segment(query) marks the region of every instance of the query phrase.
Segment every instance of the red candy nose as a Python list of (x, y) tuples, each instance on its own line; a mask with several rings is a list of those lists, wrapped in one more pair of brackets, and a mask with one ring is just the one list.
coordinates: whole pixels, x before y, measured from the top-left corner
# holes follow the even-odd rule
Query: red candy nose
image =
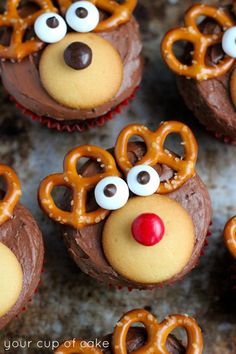
[(164, 235), (165, 229), (164, 224), (161, 218), (155, 214), (151, 213), (145, 213), (140, 215), (133, 221), (131, 229), (134, 239), (141, 244), (145, 246), (153, 246), (160, 242), (162, 239)]

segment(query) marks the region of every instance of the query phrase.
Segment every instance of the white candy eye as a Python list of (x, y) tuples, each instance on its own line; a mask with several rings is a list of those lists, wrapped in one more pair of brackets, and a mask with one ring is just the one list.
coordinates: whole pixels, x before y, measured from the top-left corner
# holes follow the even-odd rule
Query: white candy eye
[(236, 27), (232, 27), (226, 31), (225, 32), (222, 39), (222, 45), (224, 52), (228, 55), (233, 58), (236, 58)]
[(42, 41), (46, 43), (54, 43), (58, 42), (64, 38), (67, 32), (67, 26), (64, 19), (60, 16), (57, 14), (52, 12), (48, 12), (43, 14), (39, 16), (35, 22), (34, 27), (35, 32), (38, 38)]
[(85, 1), (77, 1), (70, 6), (66, 14), (66, 20), (70, 27), (77, 32), (81, 32), (84, 33), (89, 32), (96, 28), (99, 22), (99, 12), (95, 5), (94, 6), (91, 2)]
[(106, 177), (100, 181), (97, 185), (95, 189), (95, 198), (97, 203), (101, 208), (109, 210), (114, 210), (122, 208), (127, 202), (129, 197), (129, 190), (127, 185), (125, 181), (122, 179), (116, 176), (112, 177)]
[(155, 169), (150, 166), (146, 165), (137, 165), (130, 170), (127, 176), (127, 182), (130, 190), (135, 194), (141, 196), (148, 196), (153, 194), (157, 191), (160, 184), (160, 178), (158, 174)]

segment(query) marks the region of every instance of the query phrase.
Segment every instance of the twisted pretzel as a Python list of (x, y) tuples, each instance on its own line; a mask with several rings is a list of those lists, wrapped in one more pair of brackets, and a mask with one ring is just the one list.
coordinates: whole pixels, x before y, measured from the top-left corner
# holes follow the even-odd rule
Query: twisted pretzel
[[(64, 172), (62, 173), (54, 174), (49, 176), (42, 181), (39, 188), (39, 201), (42, 208), (51, 218), (60, 223), (69, 225), (77, 229), (92, 224), (98, 223), (108, 215), (109, 211), (99, 208), (96, 210), (91, 212), (87, 212), (86, 209), (87, 193), (95, 187), (100, 180), (108, 176), (118, 176), (120, 175), (116, 167), (116, 163), (112, 155), (108, 152), (98, 147), (88, 145), (84, 145), (70, 151), (66, 156), (64, 162)], [(72, 210), (70, 211), (65, 211), (57, 207), (53, 199), (52, 194), (53, 189), (58, 186), (65, 186), (73, 191)], [(93, 176), (83, 176), (78, 174), (77, 169), (77, 162), (84, 157), (92, 159), (100, 163), (104, 171)]]
[(236, 258), (236, 216), (232, 218), (227, 222), (227, 223), (224, 230), (224, 236), (225, 242), (229, 250), (234, 258)]
[[(234, 62), (234, 59), (227, 56), (218, 64), (213, 66), (207, 66), (206, 61), (207, 49), (211, 46), (221, 43), (223, 32), (234, 25), (234, 21), (230, 17), (223, 9), (204, 5), (195, 5), (188, 10), (185, 16), (184, 23), (185, 21), (185, 27), (174, 29), (168, 32), (163, 39), (161, 46), (161, 50), (163, 58), (166, 63), (172, 71), (179, 75), (183, 75), (187, 77), (199, 80), (203, 80), (223, 75), (230, 69)], [(177, 41), (184, 41), (191, 42), (194, 47), (193, 57), (191, 65), (184, 65), (178, 60), (174, 53), (173, 46)], [(223, 30), (219, 33), (215, 34), (202, 34), (198, 28), (197, 20), (200, 16), (204, 16), (212, 18), (220, 25)]]
[(171, 315), (159, 324), (157, 320), (150, 312), (143, 310), (133, 310), (121, 318), (116, 327), (113, 336), (113, 350), (115, 354), (127, 354), (126, 343), (127, 334), (131, 326), (137, 322), (141, 323), (146, 327), (148, 339), (145, 345), (141, 348), (133, 352), (133, 354), (144, 354), (149, 353), (168, 354), (166, 347), (167, 338), (172, 331), (178, 327), (182, 327), (187, 331), (188, 343), (186, 354), (201, 354), (203, 350), (203, 342), (202, 333), (196, 321), (192, 318), (185, 315)]
[[(137, 0), (126, 0), (121, 4), (115, 0), (91, 0), (92, 3), (100, 9), (111, 15), (106, 19), (101, 21), (95, 29), (94, 32), (101, 32), (114, 29), (123, 24), (129, 21), (135, 8), (137, 4)], [(67, 8), (72, 4), (72, 0), (58, 0), (59, 5), (62, 12), (65, 13)]]
[(51, 11), (56, 11), (51, 1), (52, 0), (32, 0), (42, 9), (26, 17), (21, 17), (18, 7), (20, 3), (20, 0), (7, 0), (6, 8), (6, 12), (2, 15), (0, 15), (0, 27), (10, 27), (14, 30), (11, 36), (10, 45), (7, 47), (0, 44), (0, 58), (9, 59), (17, 61), (21, 60), (32, 53), (40, 50), (43, 45), (42, 42), (35, 38), (23, 42), (25, 33), (27, 29), (33, 25), (37, 17), (46, 12)]
[[(128, 141), (134, 136), (138, 136), (142, 138), (146, 144), (147, 152), (137, 164), (145, 164), (153, 166), (159, 163), (166, 165), (173, 169), (177, 173), (168, 181), (161, 182), (157, 192), (163, 194), (172, 192), (181, 187), (187, 180), (195, 175), (195, 163), (196, 165), (198, 147), (194, 135), (188, 127), (180, 122), (170, 121), (171, 122), (166, 122), (161, 125), (156, 132), (152, 132), (146, 127), (142, 125), (130, 125), (124, 128), (118, 137), (115, 149), (115, 156), (118, 164), (125, 175), (133, 166), (129, 160), (128, 155)], [(184, 158), (180, 158), (165, 149), (164, 144), (168, 135), (172, 133), (178, 133), (181, 137), (185, 152)]]
[(4, 179), (6, 183), (7, 188), (6, 191), (4, 198), (0, 200), (0, 225), (12, 218), (13, 216), (14, 209), (20, 198), (21, 194), (21, 187), (20, 182), (18, 177), (12, 169), (6, 165), (0, 164), (0, 174)]
[[(160, 354), (168, 354), (166, 347), (167, 340), (170, 333), (176, 328), (181, 327), (186, 330), (188, 338), (188, 342), (186, 354), (202, 354), (203, 350), (203, 339), (201, 330), (196, 321), (192, 318), (185, 315), (172, 315), (166, 318), (159, 324), (157, 320), (151, 313), (141, 309), (142, 310), (133, 310), (124, 315), (117, 324), (113, 334), (112, 344), (113, 352), (115, 354), (127, 354), (126, 341), (128, 332), (131, 326), (136, 323), (142, 323), (146, 327), (148, 339), (145, 345), (139, 349), (131, 353), (136, 354), (145, 354), (149, 353)], [(64, 344), (59, 347), (55, 353), (56, 354), (102, 354), (101, 350), (97, 348), (82, 347), (82, 341), (79, 340), (75, 342), (69, 342), (67, 345)], [(69, 347), (69, 343), (72, 345)]]

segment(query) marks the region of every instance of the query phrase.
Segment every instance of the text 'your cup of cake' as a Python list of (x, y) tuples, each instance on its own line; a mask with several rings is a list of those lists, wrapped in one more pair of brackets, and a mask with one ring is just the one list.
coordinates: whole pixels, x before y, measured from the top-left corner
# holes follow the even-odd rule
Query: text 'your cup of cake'
[(51, 128), (69, 131), (80, 131), (104, 122), (109, 119), (125, 105), (133, 95), (141, 80), (143, 64), (141, 54), (142, 47), (138, 25), (132, 14), (136, 6), (137, 0), (126, 0), (121, 3), (115, 0), (74, 1), (70, 0), (59, 0), (55, 2), (49, 0), (19, 1), (7, 0), (5, 12), (0, 15), (0, 23), (1, 31), (0, 42), (1, 74), (3, 84), (18, 106), (27, 114)]
[(10, 167), (0, 164), (0, 176), (4, 181), (6, 186), (5, 191), (1, 191), (0, 210), (0, 330), (20, 313), (21, 313), (31, 299), (39, 283), (42, 269), (44, 250), (42, 236), (40, 231), (34, 219), (28, 210), (18, 202), (21, 195), (21, 188), (19, 179), (15, 173)]
[[(236, 35), (236, 11), (235, 2), (232, 1), (228, 6), (221, 6), (217, 7), (200, 4), (196, 4), (187, 11), (184, 18), (184, 26), (170, 30), (165, 36), (162, 42), (161, 48), (163, 59), (170, 69), (178, 76), (177, 81), (179, 90), (186, 104), (193, 112), (200, 122), (205, 125), (207, 129), (213, 132), (217, 138), (223, 138), (224, 142), (236, 143)], [(176, 54), (174, 46), (178, 42), (187, 42), (184, 53), (181, 58)]]
[[(72, 257), (83, 271), (98, 280), (112, 285), (143, 289), (154, 288), (180, 279), (196, 266), (203, 247), (211, 220), (211, 204), (207, 189), (195, 171), (198, 150), (195, 137), (187, 126), (179, 122), (165, 122), (154, 132), (142, 125), (129, 125), (121, 131), (114, 149), (110, 151), (91, 145), (85, 145), (71, 150), (66, 156), (64, 162), (64, 172), (48, 176), (41, 183), (39, 190), (39, 201), (42, 208), (50, 218), (65, 225), (64, 236), (66, 244)], [(69, 203), (65, 201), (65, 210), (58, 207), (52, 196), (53, 190), (60, 185), (72, 191)], [(167, 138), (174, 133), (181, 137), (184, 150), (183, 156), (178, 156), (165, 148), (165, 143)], [(78, 163), (83, 158), (89, 158), (88, 162), (78, 169)], [(129, 142), (134, 136), (139, 136), (144, 142)]]
[[(123, 315), (117, 323), (113, 333), (100, 339), (87, 341), (80, 339), (75, 339), (64, 342), (53, 354), (128, 354), (126, 353), (143, 354), (151, 353), (160, 354), (203, 354), (203, 335), (200, 327), (195, 319), (187, 315), (175, 314), (167, 316), (162, 322), (158, 322), (158, 319), (151, 313), (143, 309), (135, 309)], [(182, 328), (186, 330), (187, 334), (187, 345), (185, 346), (171, 333), (178, 328)], [(145, 327), (133, 327), (138, 324), (141, 324)]]

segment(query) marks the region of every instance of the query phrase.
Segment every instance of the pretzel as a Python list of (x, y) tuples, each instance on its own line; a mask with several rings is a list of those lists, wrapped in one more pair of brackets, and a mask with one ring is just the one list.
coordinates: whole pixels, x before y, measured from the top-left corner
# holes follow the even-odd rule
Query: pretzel
[(0, 174), (3, 178), (6, 183), (7, 189), (4, 197), (0, 201), (0, 225), (12, 218), (13, 216), (14, 209), (20, 198), (21, 194), (21, 187), (20, 182), (18, 177), (12, 169), (6, 165), (0, 164)]
[(235, 216), (229, 220), (226, 225), (224, 231), (224, 236), (225, 242), (229, 250), (234, 258), (236, 258), (236, 216)]
[[(234, 21), (230, 17), (223, 9), (205, 5), (193, 5), (187, 12), (184, 19), (185, 27), (174, 29), (168, 32), (163, 39), (161, 46), (161, 50), (163, 58), (166, 63), (172, 71), (179, 75), (183, 75), (189, 78), (193, 78), (199, 80), (204, 80), (224, 75), (230, 69), (234, 62), (234, 59), (227, 56), (218, 64), (213, 66), (206, 65), (206, 61), (207, 49), (211, 46), (221, 43), (223, 32), (234, 25)], [(193, 56), (191, 65), (184, 65), (178, 60), (174, 53), (173, 46), (177, 41), (184, 41), (191, 42), (194, 47)], [(197, 19), (201, 16), (213, 18), (220, 26), (224, 30), (216, 34), (202, 34), (198, 28)]]
[(115, 329), (112, 342), (114, 354), (127, 354), (126, 343), (127, 334), (131, 326), (136, 323), (142, 323), (145, 327), (147, 331), (148, 339), (145, 345), (141, 348), (133, 352), (133, 354), (144, 354), (148, 353), (165, 354), (169, 354), (166, 348), (166, 344), (169, 334), (178, 327), (182, 327), (186, 330), (188, 338), (188, 344), (186, 354), (201, 354), (203, 351), (203, 342), (202, 333), (196, 321), (192, 318), (186, 315), (170, 315), (159, 324), (157, 320), (150, 312), (143, 310), (133, 310), (122, 317)]
[[(100, 180), (108, 176), (119, 176), (120, 174), (117, 169), (115, 161), (112, 155), (108, 152), (98, 147), (88, 145), (84, 145), (70, 151), (66, 156), (64, 162), (64, 172), (51, 175), (44, 179), (41, 183), (39, 189), (39, 201), (42, 208), (51, 218), (60, 223), (69, 225), (77, 229), (84, 227), (84, 226), (98, 223), (104, 219), (108, 215), (109, 211), (99, 208), (96, 210), (91, 212), (87, 212), (86, 209), (87, 193), (95, 187)], [(52, 194), (53, 189), (58, 186), (65, 186), (73, 191), (72, 210), (70, 211), (65, 211), (57, 207), (53, 199)], [(77, 173), (77, 164), (82, 157), (93, 159), (101, 164), (101, 167), (104, 168), (104, 172), (101, 172), (93, 176), (83, 176)]]
[(43, 13), (51, 11), (55, 12), (56, 10), (53, 5), (51, 0), (33, 0), (36, 4), (40, 6), (41, 10), (37, 11), (36, 12), (25, 17), (21, 17), (20, 10), (17, 9), (20, 4), (20, 0), (7, 0), (6, 8), (6, 12), (2, 15), (0, 15), (0, 27), (12, 27), (13, 32), (11, 36), (10, 45), (7, 47), (0, 44), (0, 58), (6, 59), (10, 59), (13, 61), (19, 61), (31, 54), (41, 49), (43, 45), (42, 42), (35, 38), (23, 42), (24, 36), (28, 28), (32, 27), (37, 17)]
[[(118, 138), (115, 148), (115, 154), (116, 160), (123, 173), (126, 175), (133, 166), (129, 160), (128, 155), (128, 141), (134, 136), (138, 136), (142, 138), (146, 145), (147, 151), (140, 161), (138, 161), (137, 165), (144, 164), (154, 166), (157, 164), (164, 164), (176, 171), (175, 175), (168, 181), (161, 182), (157, 193), (164, 194), (172, 192), (181, 187), (187, 180), (195, 175), (195, 166), (197, 158), (198, 147), (194, 135), (188, 127), (180, 122), (170, 121), (171, 122), (166, 122), (161, 125), (156, 132), (152, 132), (146, 127), (142, 125), (129, 125), (123, 129)], [(164, 144), (168, 135), (172, 133), (178, 133), (181, 137), (185, 152), (184, 158), (180, 158), (165, 149)]]
[[(145, 354), (149, 353), (158, 354), (168, 354), (166, 345), (169, 334), (178, 327), (182, 327), (186, 330), (188, 338), (188, 343), (186, 351), (186, 354), (203, 354), (203, 338), (201, 330), (196, 321), (192, 318), (186, 315), (173, 315), (169, 316), (160, 323), (157, 320), (150, 312), (141, 309), (131, 311), (124, 315), (117, 324), (113, 334), (112, 344), (113, 354), (127, 354), (127, 348), (126, 341), (128, 332), (131, 326), (136, 323), (142, 323), (146, 328), (148, 339), (144, 346), (135, 351), (132, 351), (133, 354)], [(54, 354), (102, 354), (101, 350), (95, 347), (85, 347), (86, 343), (80, 340), (76, 340), (75, 342), (70, 341), (60, 346)]]
[[(115, 0), (91, 0), (92, 3), (100, 9), (111, 15), (106, 19), (101, 21), (95, 29), (94, 32), (101, 32), (114, 29), (123, 24), (129, 21), (135, 8), (137, 4), (137, 0), (126, 0), (121, 4)], [(58, 0), (59, 5), (62, 13), (65, 13), (67, 8), (72, 4), (72, 0)]]

